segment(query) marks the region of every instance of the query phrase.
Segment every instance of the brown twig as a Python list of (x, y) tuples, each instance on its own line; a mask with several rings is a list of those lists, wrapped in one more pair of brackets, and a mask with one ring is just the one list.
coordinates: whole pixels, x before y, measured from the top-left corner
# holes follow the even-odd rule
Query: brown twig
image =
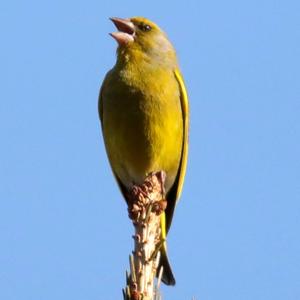
[(163, 270), (159, 269), (157, 286), (154, 285), (154, 279), (157, 272), (160, 254), (159, 249), (162, 243), (160, 224), (160, 215), (165, 210), (167, 203), (164, 198), (165, 191), (164, 187), (165, 179), (165, 174), (162, 170), (148, 175), (141, 186), (134, 185), (129, 194), (128, 208), (129, 216), (135, 228), (134, 241), (134, 249), (133, 253), (130, 257), (130, 275), (126, 274), (126, 287), (123, 291), (124, 300), (157, 300), (162, 299), (158, 291)]

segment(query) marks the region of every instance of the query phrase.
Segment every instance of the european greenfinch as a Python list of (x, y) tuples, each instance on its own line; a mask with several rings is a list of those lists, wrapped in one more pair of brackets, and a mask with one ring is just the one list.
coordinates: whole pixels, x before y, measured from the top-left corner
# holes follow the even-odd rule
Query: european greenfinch
[[(99, 98), (99, 113), (106, 150), (113, 172), (125, 199), (128, 191), (134, 184), (142, 184), (145, 178), (149, 173), (163, 170), (166, 174), (165, 188), (166, 192), (167, 207), (161, 218), (161, 224), (162, 238), (165, 239), (171, 224), (175, 206), (181, 193), (186, 169), (188, 148), (188, 101), (186, 89), (178, 65), (175, 50), (164, 32), (154, 23), (143, 17), (134, 17), (129, 19), (111, 18), (118, 31), (110, 34), (118, 43), (116, 64), (106, 75), (101, 88)], [(162, 281), (168, 285), (175, 285), (175, 280), (168, 259), (166, 249), (166, 242), (161, 248), (161, 256), (160, 263), (163, 267)]]

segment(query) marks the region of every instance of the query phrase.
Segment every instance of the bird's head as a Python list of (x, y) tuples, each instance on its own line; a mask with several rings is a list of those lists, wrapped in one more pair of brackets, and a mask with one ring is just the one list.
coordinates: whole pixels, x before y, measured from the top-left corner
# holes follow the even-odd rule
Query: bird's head
[(118, 55), (120, 56), (128, 54), (138, 55), (141, 54), (150, 59), (153, 58), (160, 60), (176, 60), (175, 52), (173, 47), (166, 35), (156, 24), (145, 18), (141, 17), (135, 17), (127, 19), (118, 18), (110, 18), (118, 30), (118, 31), (110, 34), (118, 43)]

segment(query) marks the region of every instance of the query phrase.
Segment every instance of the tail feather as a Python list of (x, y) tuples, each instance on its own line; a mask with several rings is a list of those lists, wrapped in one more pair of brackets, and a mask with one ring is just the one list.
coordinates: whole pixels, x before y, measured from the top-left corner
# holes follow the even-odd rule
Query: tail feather
[(162, 282), (163, 282), (167, 285), (169, 285), (174, 286), (176, 283), (171, 267), (168, 258), (166, 248), (166, 243), (164, 243), (161, 248), (160, 250), (161, 254), (160, 261), (158, 268), (158, 273), (159, 271), (161, 266), (163, 267)]

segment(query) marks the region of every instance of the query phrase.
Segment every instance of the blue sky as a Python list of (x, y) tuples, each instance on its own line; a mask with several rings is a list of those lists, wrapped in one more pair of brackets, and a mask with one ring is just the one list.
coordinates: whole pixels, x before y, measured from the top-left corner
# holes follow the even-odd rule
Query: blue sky
[(97, 99), (99, 87), (105, 74), (114, 65), (116, 44), (108, 35), (114, 28), (107, 18), (113, 16), (126, 17), (138, 15), (145, 16), (158, 23), (168, 34), (176, 48), (189, 93), (191, 110), (189, 163), (184, 190), (168, 239), (170, 256), (177, 281), (175, 288), (162, 287), (164, 299), (190, 299), (194, 296), (203, 300), (227, 299), (232, 300), (300, 299), (300, 87), (300, 1), (155, 1), (13, 1), (1, 1), (0, 8), (1, 47), (0, 52), (0, 134), (1, 138), (0, 161), (0, 299), (11, 300), (120, 299), (132, 243), (132, 226), (127, 217), (126, 206), (120, 195), (110, 170), (103, 145), (97, 113)]

